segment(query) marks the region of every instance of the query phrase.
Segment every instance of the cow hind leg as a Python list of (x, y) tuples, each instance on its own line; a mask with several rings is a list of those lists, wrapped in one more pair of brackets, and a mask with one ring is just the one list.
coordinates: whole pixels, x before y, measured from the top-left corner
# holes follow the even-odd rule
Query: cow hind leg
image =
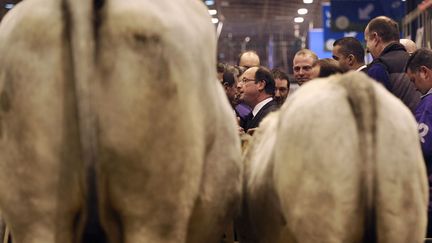
[(11, 235), (14, 243), (22, 243), (59, 242), (71, 243), (74, 241), (71, 239), (77, 239), (75, 233), (71, 229), (73, 228), (72, 223), (73, 219), (72, 215), (62, 215), (55, 219), (53, 218), (47, 218), (46, 216), (36, 213), (30, 213), (25, 215), (27, 219), (30, 219), (25, 222), (17, 222), (12, 220), (11, 222), (6, 222), (11, 231)]

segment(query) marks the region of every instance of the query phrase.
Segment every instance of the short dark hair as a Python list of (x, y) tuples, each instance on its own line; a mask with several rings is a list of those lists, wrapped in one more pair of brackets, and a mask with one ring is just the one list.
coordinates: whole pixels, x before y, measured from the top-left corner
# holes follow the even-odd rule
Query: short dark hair
[(334, 42), (333, 46), (340, 46), (340, 51), (343, 56), (346, 57), (351, 54), (353, 55), (358, 63), (364, 63), (364, 55), (365, 57), (364, 49), (360, 41), (353, 37), (344, 37), (339, 39)]
[(236, 65), (235, 67), (234, 65), (235, 70), (236, 68), (238, 72), (237, 77), (239, 77), (248, 69), (245, 67)]
[(235, 84), (235, 80), (234, 75), (232, 72), (224, 72), (223, 75), (223, 81), (222, 81), (224, 85), (231, 87)]
[(225, 68), (223, 75), (222, 83), (227, 86), (231, 87), (236, 84), (236, 77), (240, 76), (239, 75), (239, 70), (235, 68), (236, 67), (230, 65), (226, 65)]
[(273, 69), (271, 72), (274, 79), (278, 79), (285, 80), (289, 81), (289, 78), (287, 74), (279, 69)]
[(380, 16), (373, 19), (368, 23), (368, 27), (369, 33), (374, 32), (376, 32), (378, 35), (384, 42), (399, 41), (399, 28), (397, 22), (396, 22), (390, 18), (384, 16)]
[(263, 81), (265, 81), (265, 87), (264, 89), (266, 93), (272, 95), (272, 97), (275, 93), (275, 82), (271, 73), (267, 68), (260, 66), (257, 70), (255, 74), (255, 76), (256, 82)]
[(414, 52), (410, 57), (407, 62), (406, 67), (406, 71), (410, 70), (416, 72), (419, 70), (421, 66), (425, 66), (430, 69), (432, 69), (432, 50), (424, 48), (421, 48)]
[(290, 80), (287, 74), (284, 72), (278, 69), (273, 69), (271, 72), (274, 80), (278, 79), (283, 80), (287, 80), (287, 86), (289, 89), (290, 85)]
[(326, 58), (318, 60), (318, 64), (320, 67), (319, 77), (327, 77), (333, 74), (340, 73), (344, 73), (348, 70), (343, 69), (336, 60), (335, 60), (331, 58)]

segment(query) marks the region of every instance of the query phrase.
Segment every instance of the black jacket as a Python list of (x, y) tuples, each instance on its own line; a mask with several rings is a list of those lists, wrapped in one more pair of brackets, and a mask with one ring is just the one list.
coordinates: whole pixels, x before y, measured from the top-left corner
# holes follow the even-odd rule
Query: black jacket
[(254, 117), (252, 113), (252, 112), (248, 115), (243, 123), (244, 124), (240, 124), (243, 128), (245, 132), (249, 129), (258, 127), (260, 123), (264, 118), (265, 116), (271, 112), (276, 110), (279, 108), (275, 100), (271, 100), (271, 101), (264, 105)]
[[(413, 83), (409, 79), (405, 73), (405, 67), (409, 58), (409, 54), (406, 51), (403, 45), (397, 42), (390, 44), (384, 49), (379, 57), (373, 60), (373, 62), (367, 67), (370, 68), (380, 66), (385, 69), (389, 76), (389, 82), (384, 84), (387, 89), (397, 97), (401, 99), (404, 104), (409, 107), (412, 112), (414, 112), (417, 106), (420, 101), (421, 94), (416, 89)], [(367, 73), (370, 75), (370, 72)]]

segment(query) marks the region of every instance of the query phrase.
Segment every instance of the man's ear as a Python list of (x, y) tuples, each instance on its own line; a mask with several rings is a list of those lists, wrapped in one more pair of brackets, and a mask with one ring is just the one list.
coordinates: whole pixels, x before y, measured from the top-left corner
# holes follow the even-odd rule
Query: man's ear
[(375, 39), (376, 43), (377, 45), (378, 43), (381, 39), (377, 32), (374, 32), (370, 35)]
[(266, 81), (262, 80), (257, 83), (258, 85), (258, 89), (259, 91), (263, 91), (265, 89)]
[(432, 78), (431, 75), (432, 77), (432, 70), (427, 67), (423, 65), (419, 68), (420, 77), (424, 78), (422, 79), (427, 79)]
[(347, 57), (348, 61), (348, 64), (351, 66), (353, 66), (355, 61), (355, 58), (353, 54), (349, 54)]

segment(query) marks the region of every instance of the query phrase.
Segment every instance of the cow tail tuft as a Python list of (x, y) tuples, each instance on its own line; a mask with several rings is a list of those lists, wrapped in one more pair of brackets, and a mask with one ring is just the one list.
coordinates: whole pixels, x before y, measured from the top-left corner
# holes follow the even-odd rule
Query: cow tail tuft
[(377, 173), (376, 162), (376, 140), (377, 103), (375, 90), (372, 81), (362, 74), (355, 73), (345, 75), (341, 80), (341, 85), (347, 90), (347, 98), (351, 107), (352, 112), (355, 119), (359, 137), (359, 146), (361, 169), (361, 195), (364, 205), (364, 227), (363, 242), (373, 243), (377, 241), (376, 216), (376, 180)]

